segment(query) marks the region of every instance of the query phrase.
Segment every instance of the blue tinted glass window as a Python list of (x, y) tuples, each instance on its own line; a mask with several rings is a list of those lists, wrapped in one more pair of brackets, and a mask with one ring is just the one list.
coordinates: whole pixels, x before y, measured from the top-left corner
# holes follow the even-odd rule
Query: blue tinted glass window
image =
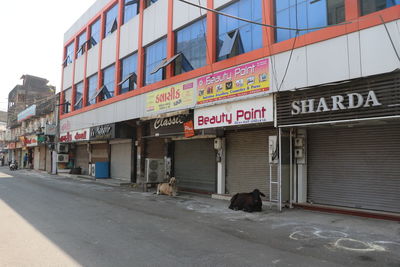
[(107, 11), (106, 15), (105, 30), (104, 37), (106, 37), (112, 33), (116, 30), (117, 23), (118, 9), (118, 4), (116, 4), (108, 11)]
[(162, 80), (163, 78), (163, 69), (161, 69), (157, 72), (153, 74), (150, 74), (156, 66), (158, 66), (161, 62), (163, 60), (166, 58), (166, 39), (163, 39), (145, 48), (145, 85), (151, 84)]
[(360, 5), (361, 3), (361, 13), (362, 15), (366, 15), (395, 5), (399, 5), (400, 4), (400, 0), (361, 0)]
[(110, 98), (114, 96), (115, 86), (115, 66), (114, 64), (109, 67), (103, 70), (103, 86), (105, 86), (105, 87), (100, 95), (101, 100), (104, 100)]
[(83, 104), (82, 97), (83, 99), (83, 94), (84, 84), (85, 83), (81, 82), (77, 84), (76, 84), (75, 88), (76, 92), (75, 97), (75, 110), (82, 108)]
[(89, 41), (89, 49), (94, 46), (98, 44), (100, 40), (100, 20), (98, 20), (90, 26), (90, 29), (91, 37)]
[(124, 18), (123, 22), (124, 24), (135, 16), (139, 13), (139, 0), (125, 0), (124, 3)]
[[(296, 29), (311, 29), (309, 30), (299, 31), (298, 36), (318, 29), (313, 29), (313, 28), (326, 27), (324, 26), (340, 23), (345, 21), (344, 0), (321, 0), (317, 1), (313, 0), (275, 0), (276, 25), (278, 26)], [(279, 42), (295, 37), (297, 30), (276, 29), (276, 41)]]
[(86, 40), (86, 32), (82, 33), (78, 38), (78, 45), (77, 58), (82, 55), (84, 54), (86, 48), (84, 44), (85, 44)]
[(64, 61), (64, 66), (66, 66), (72, 63), (73, 62), (74, 54), (74, 42), (71, 43), (71, 44), (66, 47), (66, 57)]
[[(258, 49), (262, 47), (262, 26), (257, 25), (231, 18), (222, 15), (218, 15), (218, 26), (217, 55), (218, 55), (225, 41), (227, 41), (227, 36), (232, 37), (235, 30), (238, 30), (238, 34), (235, 43), (235, 47), (230, 56), (232, 56)], [(221, 10), (221, 12), (236, 16), (256, 22), (262, 22), (262, 7), (261, 0), (241, 0)], [(223, 60), (229, 56), (218, 57), (218, 60)]]
[(64, 95), (63, 104), (64, 102), (63, 109), (63, 113), (69, 113), (71, 109), (72, 97), (72, 88), (67, 88), (69, 89), (64, 90)]
[(206, 28), (206, 19), (202, 19), (176, 32), (176, 54), (181, 53), (183, 55), (176, 59), (175, 64), (175, 74), (179, 74), (188, 71), (202, 67), (206, 65), (206, 34), (205, 36)]
[(127, 80), (123, 83), (122, 83), (120, 91), (122, 93), (120, 94), (125, 93), (134, 89), (135, 89), (135, 83), (134, 79), (131, 74), (133, 73), (137, 74), (137, 55), (136, 53), (132, 55), (127, 57), (122, 60), (122, 74), (121, 81)]
[(88, 106), (96, 103), (96, 98), (93, 98), (96, 92), (98, 84), (98, 75), (96, 74), (88, 78), (88, 97), (87, 104)]

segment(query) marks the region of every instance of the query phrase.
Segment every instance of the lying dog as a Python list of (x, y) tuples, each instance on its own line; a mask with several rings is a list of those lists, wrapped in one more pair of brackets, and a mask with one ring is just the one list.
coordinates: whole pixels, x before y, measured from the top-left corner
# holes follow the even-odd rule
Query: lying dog
[(249, 193), (238, 193), (234, 195), (231, 199), (229, 208), (233, 210), (242, 210), (246, 212), (261, 211), (262, 211), (262, 201), (260, 196), (266, 197), (265, 196), (265, 195), (257, 189), (254, 189), (253, 192)]
[(158, 195), (162, 194), (170, 196), (177, 196), (177, 187), (176, 185), (177, 181), (175, 177), (172, 177), (169, 182), (170, 183), (161, 183), (157, 185), (157, 193)]

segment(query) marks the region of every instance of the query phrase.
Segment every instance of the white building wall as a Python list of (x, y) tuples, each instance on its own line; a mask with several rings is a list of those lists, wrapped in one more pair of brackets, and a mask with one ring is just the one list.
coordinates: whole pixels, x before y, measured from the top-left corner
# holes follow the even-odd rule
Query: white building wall
[[(203, 9), (195, 7), (179, 1), (174, 1), (174, 5), (173, 8), (174, 14), (180, 14), (178, 15), (174, 15), (173, 20), (173, 29), (175, 30), (195, 20), (204, 15), (206, 15), (207, 11)], [(200, 0), (200, 5), (207, 7), (207, 1), (205, 0)], [(199, 4), (199, 0), (190, 0), (188, 1), (198, 5)]]
[(63, 73), (63, 90), (68, 88), (72, 86), (73, 82), (72, 80), (73, 68), (73, 63), (72, 63), (65, 67), (64, 66)]
[(101, 68), (103, 69), (116, 61), (116, 37), (117, 35), (115, 30), (115, 32), (111, 34), (104, 39), (103, 38), (102, 47), (102, 51)]
[(88, 77), (98, 72), (98, 68), (99, 62), (98, 64), (99, 56), (99, 45), (97, 45), (88, 50), (87, 65), (87, 77)]
[(74, 82), (75, 84), (83, 80), (84, 76), (85, 58), (85, 54), (82, 55), (76, 59), (75, 72), (75, 78)]
[(119, 58), (122, 58), (138, 50), (139, 25), (139, 17), (138, 15), (133, 18), (123, 25), (121, 26), (120, 39), (120, 53)]
[(235, 2), (235, 0), (214, 0), (214, 8), (218, 8), (222, 6), (231, 2)]
[(168, 0), (162, 0), (153, 4), (144, 10), (143, 34), (143, 42), (142, 46), (145, 46), (153, 42), (167, 34), (168, 18)]

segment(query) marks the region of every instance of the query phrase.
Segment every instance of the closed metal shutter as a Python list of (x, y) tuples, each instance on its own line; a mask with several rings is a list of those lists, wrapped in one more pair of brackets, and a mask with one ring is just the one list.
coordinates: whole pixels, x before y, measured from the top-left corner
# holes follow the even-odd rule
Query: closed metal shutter
[(132, 170), (131, 161), (131, 148), (132, 144), (130, 140), (129, 142), (116, 144), (112, 144), (111, 147), (111, 165), (110, 169), (111, 173), (111, 178), (116, 178), (128, 181), (131, 181), (131, 168)]
[(175, 141), (174, 162), (175, 177), (178, 179), (178, 186), (181, 188), (211, 193), (215, 193), (216, 189), (216, 153), (213, 146), (213, 139), (197, 139), (199, 140), (181, 141)]
[(34, 152), (33, 167), (35, 170), (39, 170), (40, 156), (40, 148), (38, 147), (34, 147)]
[(46, 145), (46, 171), (49, 173), (51, 173), (52, 167), (52, 158), (51, 151)]
[(91, 159), (92, 163), (99, 162), (107, 162), (109, 161), (108, 150), (108, 144), (106, 143), (102, 143), (100, 144), (92, 144), (91, 147)]
[(325, 204), (364, 209), (394, 212), (400, 212), (400, 125), (386, 126), (385, 125), (364, 127), (318, 129), (308, 130), (308, 200), (317, 204)]
[(157, 158), (161, 159), (164, 158), (164, 150), (165, 142), (163, 138), (152, 138), (146, 140), (145, 155), (146, 155), (145, 158)]
[[(268, 130), (258, 130), (256, 131), (230, 132), (226, 133), (226, 185), (227, 193), (231, 194), (235, 194), (239, 192), (250, 192), (257, 188), (258, 189), (269, 197), (269, 171), (268, 148), (268, 136), (272, 135), (276, 135), (276, 131)], [(274, 177), (276, 177), (277, 171), (277, 166), (272, 167)]]
[(77, 145), (76, 148), (76, 159), (75, 166), (81, 168), (81, 173), (85, 175), (87, 175), (89, 172), (89, 154), (87, 151), (87, 146), (86, 144), (84, 145)]
[(45, 147), (44, 145), (39, 147), (40, 151), (39, 168), (41, 170), (45, 170), (46, 162), (46, 145)]

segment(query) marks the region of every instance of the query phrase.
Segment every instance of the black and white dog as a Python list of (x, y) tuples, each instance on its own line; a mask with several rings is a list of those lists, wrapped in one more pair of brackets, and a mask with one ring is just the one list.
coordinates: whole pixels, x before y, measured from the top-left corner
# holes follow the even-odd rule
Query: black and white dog
[(265, 195), (257, 189), (254, 189), (253, 192), (249, 193), (238, 193), (234, 195), (231, 199), (229, 208), (233, 210), (242, 210), (246, 212), (261, 211), (262, 211), (262, 203), (261, 196), (265, 197)]

